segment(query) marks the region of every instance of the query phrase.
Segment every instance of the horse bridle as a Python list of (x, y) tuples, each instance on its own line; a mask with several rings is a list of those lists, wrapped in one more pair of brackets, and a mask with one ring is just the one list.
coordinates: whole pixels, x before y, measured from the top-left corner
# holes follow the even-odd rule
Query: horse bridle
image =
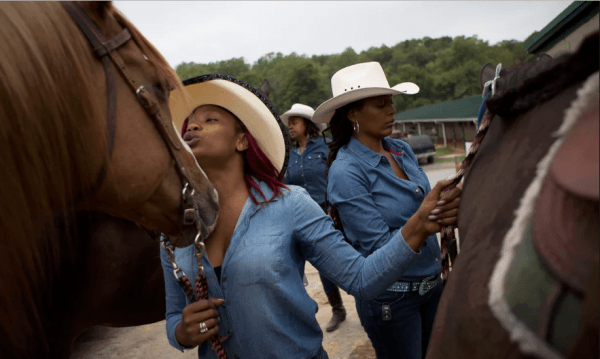
[[(83, 33), (90, 43), (94, 53), (101, 61), (105, 72), (108, 101), (107, 138), (108, 158), (110, 158), (113, 151), (116, 122), (116, 91), (115, 74), (111, 62), (114, 64), (136, 95), (138, 100), (153, 122), (165, 143), (174, 162), (182, 183), (183, 226), (197, 225), (196, 244), (200, 238), (201, 228), (201, 221), (199, 217), (198, 204), (193, 196), (196, 189), (193, 181), (191, 181), (180, 157), (177, 152), (183, 147), (174, 131), (172, 123), (164, 118), (157, 100), (152, 93), (136, 81), (127, 69), (123, 60), (116, 50), (131, 39), (131, 35), (128, 29), (124, 28), (120, 33), (108, 41), (103, 33), (94, 22), (76, 2), (61, 2), (62, 5)], [(91, 191), (98, 188), (106, 175), (106, 167), (103, 167)], [(200, 239), (200, 245), (204, 246)]]

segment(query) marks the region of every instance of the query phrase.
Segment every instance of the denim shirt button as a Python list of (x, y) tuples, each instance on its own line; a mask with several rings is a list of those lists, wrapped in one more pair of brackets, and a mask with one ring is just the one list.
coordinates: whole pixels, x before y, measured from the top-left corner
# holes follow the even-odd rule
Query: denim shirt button
[(416, 193), (419, 193), (419, 189), (416, 189)]
[(223, 276), (222, 279), (223, 282), (225, 282), (227, 278), (226, 276)]

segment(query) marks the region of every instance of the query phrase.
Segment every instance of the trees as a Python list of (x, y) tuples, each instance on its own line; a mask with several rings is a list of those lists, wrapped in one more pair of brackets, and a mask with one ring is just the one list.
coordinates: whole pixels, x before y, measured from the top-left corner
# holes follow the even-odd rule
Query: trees
[(330, 80), (333, 74), (344, 67), (362, 62), (377, 61), (382, 65), (391, 86), (408, 81), (418, 84), (421, 90), (416, 96), (396, 96), (393, 101), (398, 112), (422, 106), (480, 94), (479, 81), (480, 68), (489, 61), (495, 66), (499, 61), (505, 67), (533, 60), (534, 56), (527, 53), (524, 48), (524, 42), (513, 40), (507, 40), (491, 45), (475, 36), (471, 37), (460, 36), (453, 38), (445, 36), (438, 38), (409, 39), (393, 46), (372, 47), (358, 54), (350, 46), (339, 54), (317, 55), (310, 57), (293, 53), (286, 55), (279, 53), (269, 53), (262, 57), (252, 65), (246, 64), (241, 57), (209, 64), (183, 63), (177, 66), (176, 71), (181, 80), (207, 73), (221, 73), (239, 78), (253, 86), (259, 87), (265, 78), (269, 80), (271, 87), (270, 99), (278, 111), (286, 111), (294, 102), (316, 107), (331, 96), (331, 87)]

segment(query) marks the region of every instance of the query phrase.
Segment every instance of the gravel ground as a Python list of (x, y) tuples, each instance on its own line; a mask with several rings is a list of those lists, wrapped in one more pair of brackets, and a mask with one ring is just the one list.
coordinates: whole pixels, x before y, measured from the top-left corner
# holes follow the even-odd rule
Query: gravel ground
[[(182, 353), (171, 347), (168, 343), (165, 332), (165, 321), (143, 326), (124, 328), (114, 328), (99, 326), (92, 328), (81, 335), (75, 344), (72, 359), (96, 358), (101, 359), (135, 359), (139, 358), (150, 359), (186, 359), (197, 358), (197, 352), (193, 350)], [(316, 317), (324, 333), (324, 340), (323, 345), (331, 359), (375, 359), (374, 351), (366, 334), (362, 328), (356, 313), (354, 298), (342, 291), (342, 298), (347, 311), (347, 319), (342, 324), (339, 329), (331, 333), (325, 332), (324, 328), (331, 316), (331, 308), (323, 291), (317, 270), (308, 263), (305, 271), (309, 284), (306, 288), (308, 293), (319, 305), (319, 310)], [(455, 167), (453, 162), (426, 165), (422, 165), (433, 187), (437, 181), (447, 178), (455, 173)]]

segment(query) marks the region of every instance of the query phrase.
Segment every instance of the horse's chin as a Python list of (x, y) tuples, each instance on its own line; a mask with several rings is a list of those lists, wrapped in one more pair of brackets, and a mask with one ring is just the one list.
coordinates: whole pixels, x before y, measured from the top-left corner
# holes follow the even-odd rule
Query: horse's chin
[(216, 217), (212, 225), (208, 226), (203, 222), (201, 221), (199, 230), (194, 226), (190, 226), (183, 230), (179, 236), (171, 236), (169, 240), (174, 247), (181, 248), (187, 247), (195, 243), (199, 233), (199, 241), (205, 242), (213, 231), (216, 226)]

